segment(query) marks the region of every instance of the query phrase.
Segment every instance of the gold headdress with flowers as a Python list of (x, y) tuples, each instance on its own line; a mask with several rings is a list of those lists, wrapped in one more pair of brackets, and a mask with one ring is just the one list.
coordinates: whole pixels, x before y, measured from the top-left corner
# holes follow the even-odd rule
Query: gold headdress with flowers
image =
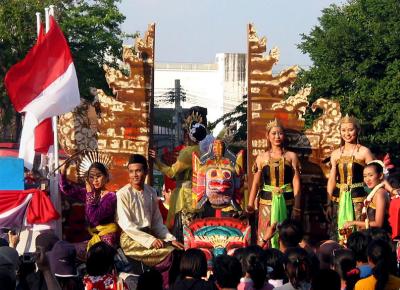
[(361, 128), (359, 121), (354, 117), (353, 116), (349, 116), (347, 113), (345, 116), (340, 119), (340, 125), (347, 123), (349, 123), (354, 124), (357, 129), (360, 130)]

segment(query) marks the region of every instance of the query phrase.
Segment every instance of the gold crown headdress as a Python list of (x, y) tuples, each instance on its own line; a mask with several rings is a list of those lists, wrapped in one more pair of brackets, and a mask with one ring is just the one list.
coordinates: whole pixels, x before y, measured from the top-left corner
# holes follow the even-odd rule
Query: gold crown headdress
[(340, 124), (351, 123), (355, 125), (358, 129), (360, 129), (360, 125), (358, 120), (354, 117), (353, 116), (349, 116), (347, 113), (345, 116), (341, 118), (340, 123)]
[(279, 121), (275, 118), (275, 119), (267, 123), (266, 127), (267, 131), (271, 130), (271, 128), (276, 127), (280, 127), (284, 128), (283, 127)]
[(112, 162), (112, 159), (110, 155), (103, 153), (100, 152), (96, 150), (86, 150), (82, 156), (82, 158), (79, 163), (78, 173), (79, 177), (84, 178), (91, 165), (95, 162), (101, 163), (105, 166), (108, 171), (110, 167)]
[(184, 128), (188, 130), (190, 130), (193, 123), (201, 123), (203, 122), (203, 118), (199, 112), (196, 112), (194, 111), (185, 119), (184, 124)]

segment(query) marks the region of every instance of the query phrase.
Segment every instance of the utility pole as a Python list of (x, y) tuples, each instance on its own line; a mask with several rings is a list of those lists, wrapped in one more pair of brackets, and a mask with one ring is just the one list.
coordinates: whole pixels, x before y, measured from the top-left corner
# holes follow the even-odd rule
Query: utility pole
[(182, 116), (181, 98), (180, 81), (181, 80), (177, 79), (175, 81), (175, 113), (174, 117), (175, 125), (175, 146), (177, 146), (181, 145), (183, 141), (182, 122), (181, 118)]

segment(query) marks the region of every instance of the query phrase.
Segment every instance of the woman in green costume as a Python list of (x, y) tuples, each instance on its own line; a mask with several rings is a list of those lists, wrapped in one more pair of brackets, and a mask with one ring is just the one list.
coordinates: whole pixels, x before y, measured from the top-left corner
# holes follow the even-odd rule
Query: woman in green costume
[(327, 185), (327, 196), (326, 213), (327, 219), (331, 222), (330, 233), (330, 238), (336, 240), (343, 240), (338, 231), (343, 228), (346, 221), (361, 221), (363, 204), (367, 194), (364, 188), (363, 179), (363, 170), (365, 165), (374, 159), (373, 155), (369, 149), (358, 142), (358, 136), (361, 128), (357, 120), (353, 117), (346, 116), (341, 119), (340, 124), (341, 146), (332, 152), (331, 159), (331, 169)]
[(150, 156), (155, 159), (155, 167), (166, 176), (175, 179), (176, 183), (176, 187), (171, 194), (166, 225), (172, 232), (178, 241), (183, 241), (183, 225), (187, 225), (195, 218), (198, 211), (196, 208), (197, 197), (195, 193), (192, 193), (192, 154), (195, 152), (199, 154), (200, 153), (199, 142), (203, 140), (207, 135), (207, 131), (205, 127), (202, 123), (202, 117), (197, 113), (193, 113), (185, 120), (187, 131), (188, 143), (186, 147), (180, 151), (176, 161), (173, 165), (169, 166), (158, 159), (155, 150), (149, 150)]
[[(301, 213), (300, 184), (300, 164), (296, 153), (284, 149), (284, 128), (275, 120), (267, 124), (267, 133), (266, 131), (267, 145), (266, 151), (258, 155), (253, 168), (254, 175), (247, 208), (248, 213), (254, 212), (256, 204), (258, 208), (258, 221), (257, 244), (263, 246), (266, 244), (265, 238), (268, 228), (288, 218), (299, 218)], [(275, 248), (279, 247), (276, 235), (271, 241), (271, 246)], [(255, 201), (258, 192), (258, 202)]]

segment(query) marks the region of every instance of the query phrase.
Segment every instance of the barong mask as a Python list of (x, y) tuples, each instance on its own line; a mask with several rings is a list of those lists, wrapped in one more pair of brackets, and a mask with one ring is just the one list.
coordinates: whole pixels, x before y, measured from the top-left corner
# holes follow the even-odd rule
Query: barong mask
[(243, 151), (240, 151), (237, 156), (226, 149), (223, 141), (219, 140), (215, 140), (209, 148), (208, 152), (200, 158), (194, 152), (192, 159), (193, 174), (192, 185), (192, 190), (197, 196), (197, 203), (196, 207), (199, 209), (203, 207), (208, 200), (213, 208), (225, 208), (232, 206), (235, 211), (240, 211), (242, 210), (239, 204), (243, 195)]

